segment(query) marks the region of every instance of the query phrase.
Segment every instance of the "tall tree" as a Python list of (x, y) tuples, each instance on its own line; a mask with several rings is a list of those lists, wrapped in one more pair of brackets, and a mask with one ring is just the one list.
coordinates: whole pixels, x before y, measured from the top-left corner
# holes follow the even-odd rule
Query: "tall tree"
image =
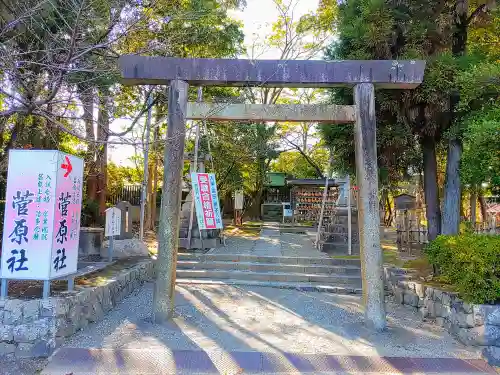
[[(442, 220), (442, 234), (457, 234), (459, 230), (460, 218), (461, 196), (461, 184), (459, 172), (463, 146), (462, 141), (463, 125), (462, 127), (464, 114), (459, 111), (460, 95), (459, 87), (455, 87), (452, 91), (450, 97), (450, 102), (451, 124), (455, 126), (449, 138), (444, 196), (444, 200)], [(452, 42), (451, 51), (454, 58), (460, 59), (467, 54), (468, 35), (471, 24), (481, 17), (482, 13), (486, 13), (495, 6), (495, 1), (481, 1), (478, 3), (469, 4), (469, 0), (456, 0), (453, 5), (452, 22)], [(471, 5), (473, 8), (472, 12), (468, 11)]]

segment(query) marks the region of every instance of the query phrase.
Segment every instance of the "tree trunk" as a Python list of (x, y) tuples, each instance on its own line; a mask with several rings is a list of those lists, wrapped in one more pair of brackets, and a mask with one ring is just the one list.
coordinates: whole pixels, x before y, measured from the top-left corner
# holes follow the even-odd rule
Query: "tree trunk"
[[(147, 224), (146, 228), (150, 230), (155, 230), (156, 218), (157, 193), (158, 185), (158, 151), (160, 148), (158, 143), (160, 137), (159, 135), (160, 129), (158, 125), (153, 131), (153, 140), (151, 156), (150, 155), (151, 161), (149, 164), (149, 181), (148, 188), (149, 192), (148, 207)], [(157, 113), (155, 123), (158, 123), (161, 117), (160, 113)]]
[(393, 213), (390, 200), (389, 197), (388, 193), (386, 197), (386, 202), (388, 210), (388, 216), (386, 220), (386, 226), (390, 227), (393, 219)]
[(459, 230), (460, 220), (461, 190), (461, 186), (459, 172), (462, 149), (461, 140), (456, 137), (450, 140), (449, 145), (447, 158), (446, 173), (444, 196), (444, 201), (442, 219), (442, 234), (453, 235), (458, 234)]
[(473, 187), (470, 194), (470, 220), (473, 228), (475, 228), (476, 222), (476, 217), (477, 215), (476, 210), (477, 206), (478, 196), (476, 189)]
[[(456, 127), (449, 141), (447, 159), (444, 195), (444, 202), (442, 220), (442, 233), (450, 235), (458, 234), (460, 222), (460, 206), (461, 188), (459, 171), (462, 149), (461, 132), (459, 128), (460, 122), (460, 117), (458, 111), (458, 105), (460, 101), (460, 93), (458, 89), (454, 89), (450, 97), (451, 126)], [(457, 58), (462, 56), (466, 53), (468, 25), (467, 23), (468, 15), (468, 0), (457, 0), (454, 7), (453, 22), (452, 49), (453, 56)]]
[(426, 215), (428, 227), (428, 236), (429, 242), (433, 240), (441, 233), (441, 218), (439, 196), (438, 190), (437, 173), (436, 150), (436, 143), (434, 137), (430, 136), (423, 136), (421, 143), (423, 156), (424, 176), (424, 192), (426, 208)]
[[(107, 169), (108, 147), (106, 143), (98, 143), (96, 150), (96, 162), (99, 167), (97, 172), (97, 181), (98, 189), (97, 193), (99, 198), (99, 206), (101, 215), (103, 215), (106, 209), (107, 185)], [(98, 140), (104, 142), (108, 140), (109, 128), (109, 107), (110, 95), (108, 89), (102, 89), (99, 95), (98, 130)]]
[(478, 194), (478, 198), (480, 205), (481, 214), (482, 218), (482, 222), (485, 223), (487, 222), (487, 207), (483, 192), (480, 190)]
[[(79, 85), (78, 88), (79, 98), (82, 104), (83, 110), (83, 114), (82, 118), (85, 124), (86, 138), (90, 140), (94, 140), (95, 136), (93, 120), (93, 112), (94, 108), (93, 97), (93, 89), (84, 85)], [(97, 184), (95, 158), (95, 143), (89, 142), (87, 146), (87, 150), (84, 158), (85, 164), (87, 190), (87, 200), (96, 200)]]
[(383, 189), (382, 190), (381, 197), (379, 202), (379, 206), (380, 212), (379, 211), (380, 217), (380, 222), (384, 224), (386, 227), (386, 202), (388, 198), (388, 192), (386, 188), (385, 188)]

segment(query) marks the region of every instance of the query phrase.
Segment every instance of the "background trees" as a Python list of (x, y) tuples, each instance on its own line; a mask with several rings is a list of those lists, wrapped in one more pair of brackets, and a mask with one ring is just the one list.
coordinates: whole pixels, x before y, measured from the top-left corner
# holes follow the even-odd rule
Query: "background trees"
[[(485, 85), (480, 83), (482, 77), (488, 81), (493, 77), (491, 69), (484, 75), (479, 74), (482, 64), (488, 63), (496, 53), (484, 36), (498, 27), (498, 10), (493, 10), (490, 4), (482, 2), (468, 6), (464, 3), (449, 1), (406, 2), (354, 0), (340, 4), (337, 22), (338, 39), (326, 50), (327, 59), (409, 59), (416, 58), (428, 60), (424, 82), (416, 91), (387, 91), (377, 92), (377, 121), (380, 180), (382, 186), (396, 185), (413, 174), (423, 171), (425, 196), (430, 239), (434, 239), (444, 226), (446, 233), (457, 232), (460, 212), (460, 179), (458, 173), (463, 132), (475, 116), (468, 117), (470, 94), (463, 96), (469, 90), (476, 91), (477, 95), (473, 100), (484, 111), (486, 106), (497, 105), (499, 96), (491, 92), (492, 88), (476, 90)], [(337, 168), (342, 171), (353, 170), (354, 162), (354, 151), (351, 127), (322, 127), (323, 137), (334, 151)], [(338, 89), (332, 92), (331, 102), (349, 104), (352, 99), (350, 90)], [(447, 161), (446, 182), (442, 193), (438, 183), (442, 178), (437, 164), (440, 158)], [(464, 32), (475, 36), (470, 53), (466, 54)], [(441, 198), (444, 194), (444, 216), (441, 224)], [(449, 144), (447, 157), (443, 152), (447, 143)], [(490, 153), (495, 154), (495, 149), (490, 148)]]
[[(321, 58), (324, 52), (326, 59), (426, 59), (427, 67), (424, 83), (416, 91), (377, 91), (378, 149), (381, 202), (388, 202), (387, 196), (421, 173), (431, 240), (441, 232), (451, 233), (457, 231), (461, 197), (468, 194), (471, 212), (486, 193), (495, 193), (499, 187), (498, 141), (500, 11), (492, 1), (411, 1), (351, 0), (344, 2), (321, 0), (317, 9), (299, 17), (293, 11), (300, 0), (273, 0), (278, 16), (265, 39), (257, 38), (245, 47), (241, 22), (234, 20), (230, 11), (245, 5), (241, 0), (113, 0), (25, 1), (3, 0), (0, 8), (0, 167), (5, 171), (7, 150), (18, 147), (57, 148), (82, 155), (86, 160), (87, 198), (105, 207), (106, 191), (117, 188), (113, 176), (122, 176), (114, 165), (108, 166), (109, 153), (128, 148), (135, 149), (135, 175), (142, 173), (142, 154), (145, 144), (151, 144), (149, 202), (153, 207), (161, 174), (167, 107), (164, 87), (125, 87), (120, 84), (115, 60), (121, 53), (187, 57), (239, 57), (260, 58), (272, 52), (282, 60)], [(272, 169), (302, 177), (321, 177), (332, 152), (336, 173), (354, 173), (354, 149), (351, 126), (317, 126), (313, 124), (278, 124), (208, 123), (202, 129), (201, 148), (207, 152), (210, 145), (220, 191), (227, 196), (243, 185), (256, 217), (261, 202), (266, 172)], [(351, 89), (319, 90), (288, 90), (280, 88), (205, 88), (202, 99), (209, 102), (294, 103), (311, 104), (321, 102), (352, 104)], [(150, 107), (153, 111), (153, 126), (149, 140), (145, 137), (144, 118)], [(187, 145), (192, 150), (194, 132), (190, 132)], [(190, 99), (197, 99), (194, 87)]]

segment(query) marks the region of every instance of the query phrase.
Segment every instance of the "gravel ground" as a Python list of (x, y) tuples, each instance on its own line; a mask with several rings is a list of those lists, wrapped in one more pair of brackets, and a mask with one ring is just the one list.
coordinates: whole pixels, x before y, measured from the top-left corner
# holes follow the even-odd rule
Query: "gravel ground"
[(154, 325), (150, 323), (152, 294), (152, 284), (147, 284), (125, 300), (102, 321), (73, 336), (65, 343), (64, 347), (97, 348), (110, 348), (192, 350), (207, 350), (289, 352), (320, 354), (378, 356), (480, 358), (480, 351), (462, 345), (441, 328), (421, 321), (416, 313), (389, 301), (387, 305), (389, 328), (387, 332), (375, 333), (364, 327), (360, 296), (347, 296), (259, 287), (217, 286), (177, 286), (176, 315), (172, 322), (164, 325)]
[(22, 360), (0, 360), (0, 375), (32, 375), (39, 374), (41, 370), (45, 367), (47, 363), (47, 359), (24, 359)]

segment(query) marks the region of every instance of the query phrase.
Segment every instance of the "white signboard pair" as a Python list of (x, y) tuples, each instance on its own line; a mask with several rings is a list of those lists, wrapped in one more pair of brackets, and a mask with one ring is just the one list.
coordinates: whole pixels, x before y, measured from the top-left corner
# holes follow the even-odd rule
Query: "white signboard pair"
[(195, 201), (196, 213), (199, 227), (201, 230), (210, 229), (222, 229), (223, 227), (215, 177), (215, 174), (207, 173), (192, 173), (191, 176), (193, 191), (193, 196)]
[(83, 159), (57, 151), (19, 150), (11, 150), (9, 154), (8, 173), (1, 258), (1, 277), (7, 279), (25, 279), (48, 280), (65, 276), (76, 272), (77, 268), (83, 181)]

